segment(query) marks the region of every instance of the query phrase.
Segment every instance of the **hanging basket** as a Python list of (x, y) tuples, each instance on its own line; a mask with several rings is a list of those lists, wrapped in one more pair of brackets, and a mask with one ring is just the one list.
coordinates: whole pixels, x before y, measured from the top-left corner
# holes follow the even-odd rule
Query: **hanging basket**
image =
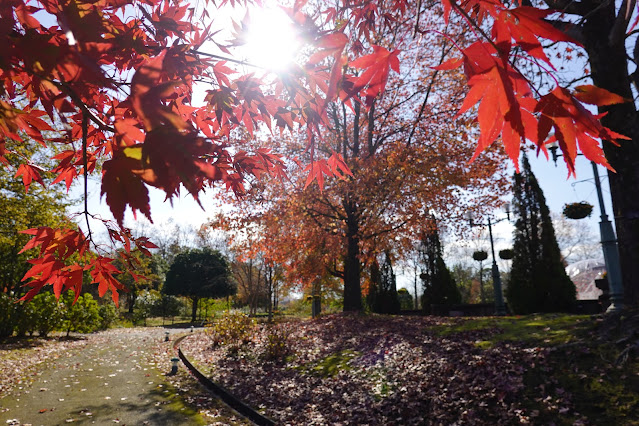
[(514, 256), (514, 251), (511, 249), (505, 249), (499, 251), (499, 257), (504, 260), (511, 260)]
[(472, 256), (475, 261), (483, 261), (487, 259), (488, 255), (486, 251), (481, 250), (479, 251), (475, 251)]
[(582, 219), (588, 217), (592, 214), (593, 207), (594, 206), (586, 202), (580, 202), (576, 203), (572, 203), (564, 205), (563, 211), (563, 215), (567, 218), (572, 219)]

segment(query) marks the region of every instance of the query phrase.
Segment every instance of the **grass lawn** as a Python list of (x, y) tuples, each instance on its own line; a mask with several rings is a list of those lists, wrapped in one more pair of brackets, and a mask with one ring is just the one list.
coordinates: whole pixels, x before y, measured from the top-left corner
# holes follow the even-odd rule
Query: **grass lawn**
[(182, 349), (206, 373), (247, 402), (280, 423), (303, 424), (431, 424), (435, 423), (486, 424), (639, 424), (639, 363), (636, 352), (627, 349), (637, 340), (632, 319), (613, 320), (597, 317), (547, 314), (517, 317), (461, 318), (367, 316), (338, 314), (307, 321), (290, 321), (272, 326), (260, 324), (246, 344), (227, 344), (213, 348), (211, 339), (203, 333), (187, 338)]
[[(524, 376), (525, 390), (524, 394), (526, 405), (539, 423), (545, 423), (558, 420), (564, 424), (571, 424), (583, 418), (594, 424), (639, 424), (639, 363), (636, 354), (623, 354), (630, 342), (626, 336), (637, 332), (627, 327), (624, 331), (623, 321), (619, 322), (588, 316), (558, 315), (532, 315), (520, 317), (496, 318), (479, 318), (466, 320), (454, 326), (439, 329), (440, 335), (449, 335), (469, 330), (496, 329), (495, 333), (485, 340), (475, 342), (480, 347), (487, 348), (502, 343), (542, 349), (546, 350), (545, 363), (528, 369)], [(549, 400), (539, 397), (545, 392), (555, 396)]]

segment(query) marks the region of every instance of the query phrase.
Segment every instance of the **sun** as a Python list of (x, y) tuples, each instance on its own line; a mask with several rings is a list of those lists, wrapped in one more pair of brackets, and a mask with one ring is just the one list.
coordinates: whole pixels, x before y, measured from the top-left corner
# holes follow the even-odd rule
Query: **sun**
[(267, 7), (252, 10), (246, 36), (246, 43), (243, 47), (243, 53), (249, 63), (274, 71), (284, 71), (294, 62), (301, 46), (298, 34), (289, 16), (283, 10), (276, 8)]

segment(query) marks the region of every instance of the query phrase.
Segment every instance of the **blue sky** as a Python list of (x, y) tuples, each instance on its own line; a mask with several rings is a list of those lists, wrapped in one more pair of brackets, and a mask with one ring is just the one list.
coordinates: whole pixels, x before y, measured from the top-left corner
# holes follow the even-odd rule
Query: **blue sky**
[[(579, 222), (581, 226), (589, 226), (598, 236), (598, 225), (600, 217), (592, 170), (590, 162), (581, 156), (577, 157), (576, 168), (577, 176), (568, 178), (567, 168), (560, 157), (557, 166), (550, 160), (546, 160), (543, 155), (537, 158), (533, 154), (530, 158), (531, 167), (537, 178), (546, 198), (548, 206), (552, 212), (561, 213), (564, 204), (573, 202), (586, 201), (595, 206), (592, 216)], [(181, 197), (173, 201), (173, 206), (168, 202), (164, 202), (164, 193), (150, 187), (151, 201), (151, 211), (155, 224), (160, 225), (167, 222), (171, 219), (178, 223), (189, 224), (197, 228), (217, 211), (207, 194), (202, 194), (201, 200), (205, 210), (201, 208), (185, 190)], [(110, 212), (104, 200), (100, 200), (100, 191), (99, 184), (94, 181), (89, 190), (90, 209), (92, 213), (99, 213), (104, 217), (110, 217)], [(511, 243), (512, 231), (512, 224), (502, 222), (495, 227), (497, 249), (509, 247)], [(607, 213), (612, 221), (610, 196), (607, 179), (607, 171), (603, 167), (599, 167)], [(131, 212), (127, 210), (126, 221), (128, 226), (133, 226), (133, 218)], [(498, 217), (504, 215), (500, 212), (495, 213)], [(95, 228), (99, 231), (97, 223)]]

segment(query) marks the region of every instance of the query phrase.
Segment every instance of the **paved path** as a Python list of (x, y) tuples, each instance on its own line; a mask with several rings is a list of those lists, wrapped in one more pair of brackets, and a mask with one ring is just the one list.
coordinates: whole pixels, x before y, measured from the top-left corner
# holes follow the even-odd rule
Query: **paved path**
[[(112, 330), (90, 337), (86, 346), (47, 363), (30, 386), (12, 393), (0, 401), (0, 425), (61, 425), (72, 423), (105, 425), (110, 424), (133, 425), (195, 425), (206, 423), (199, 414), (185, 407), (182, 400), (162, 376), (170, 369), (169, 355), (165, 353), (169, 343), (157, 344), (164, 339), (164, 329), (132, 329), (128, 330)], [(159, 359), (160, 365), (156, 365), (153, 359)]]

